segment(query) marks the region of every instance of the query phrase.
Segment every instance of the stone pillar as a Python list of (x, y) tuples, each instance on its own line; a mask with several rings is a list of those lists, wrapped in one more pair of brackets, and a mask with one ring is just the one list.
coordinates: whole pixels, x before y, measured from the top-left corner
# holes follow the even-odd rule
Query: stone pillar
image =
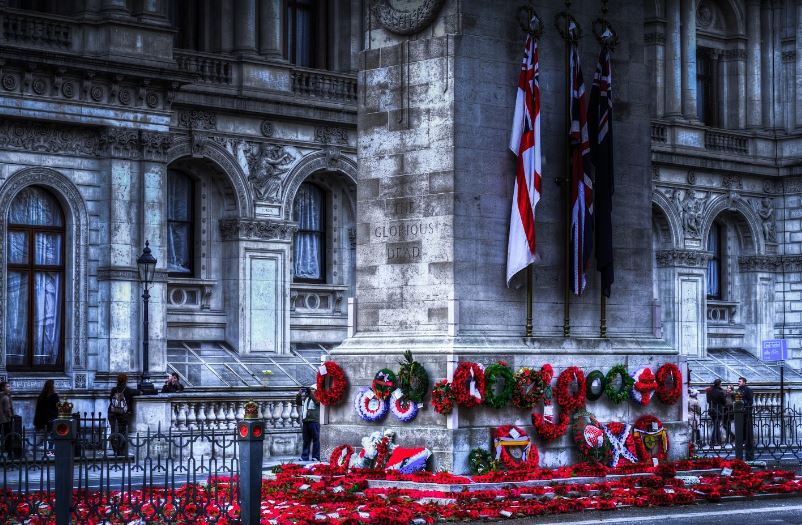
[(166, 4), (165, 0), (139, 0), (133, 13), (136, 16), (140, 17), (143, 21), (147, 21), (155, 24), (162, 25), (167, 24)]
[(140, 189), (137, 158), (139, 154), (137, 130), (126, 128), (108, 128), (101, 137), (101, 144), (108, 158), (109, 187), (108, 260), (102, 260), (99, 275), (99, 307), (102, 326), (98, 332), (108, 334), (108, 358), (105, 369), (111, 373), (139, 371), (141, 341), (138, 336), (140, 330), (141, 293), (136, 270), (137, 249), (140, 245), (138, 227), (140, 220), (138, 196)]
[(256, 12), (256, 0), (235, 0), (234, 5), (234, 50), (242, 54), (254, 54), (257, 50), (256, 25), (257, 21)]
[(761, 2), (760, 14), (761, 32), (762, 41), (760, 58), (761, 62), (761, 81), (760, 88), (762, 92), (762, 126), (765, 128), (772, 128), (774, 124), (772, 113), (773, 96), (772, 79), (773, 64), (772, 49), (772, 17), (771, 2)]
[(101, 0), (83, 0), (80, 4), (79, 10), (79, 14), (85, 17), (96, 18), (101, 10)]
[(228, 1), (219, 3), (220, 11), (219, 27), (220, 35), (220, 51), (224, 53), (230, 53), (234, 48), (234, 22), (233, 24), (234, 14), (233, 3)]
[(149, 314), (149, 371), (152, 379), (166, 370), (167, 314), (166, 310), (167, 296), (165, 277), (167, 271), (165, 243), (166, 235), (166, 155), (172, 140), (169, 133), (151, 132), (142, 132), (140, 137), (142, 150), (140, 207), (142, 215), (141, 220), (141, 246), (147, 240), (153, 255), (157, 260), (156, 277), (150, 289)]
[(664, 116), (665, 112), (666, 83), (665, 68), (666, 63), (665, 56), (665, 33), (658, 31), (647, 34), (645, 40), (648, 60), (650, 65), (650, 69), (654, 72), (651, 87), (653, 94), (652, 101), (651, 114), (658, 118)]
[(259, 51), (261, 55), (271, 58), (279, 59), (283, 58), (283, 30), (284, 18), (282, 15), (282, 0), (259, 0)]
[(697, 103), (696, 84), (697, 80), (696, 57), (697, 48), (696, 41), (696, 0), (681, 0), (681, 18), (682, 78), (682, 116), (689, 120), (697, 120)]
[(789, 108), (785, 106), (784, 102), (785, 98), (786, 86), (791, 83), (783, 73), (784, 69), (782, 36), (786, 21), (783, 19), (785, 10), (783, 1), (775, 0), (772, 3), (771, 17), (772, 15), (772, 25), (771, 36), (773, 44), (772, 61), (772, 69), (774, 77), (772, 84), (772, 99), (773, 127), (780, 128), (784, 126)]
[[(795, 33), (796, 37), (795, 46), (795, 73), (794, 77), (795, 95), (795, 100), (802, 100), (802, 2), (796, 6), (796, 29)], [(802, 103), (796, 103), (794, 124), (797, 128), (802, 127)]]
[(746, 124), (748, 128), (759, 128), (763, 126), (762, 109), (762, 93), (761, 64), (762, 60), (761, 43), (761, 17), (759, 0), (748, 0), (746, 21), (747, 27), (746, 84)]
[(128, 9), (126, 0), (102, 0), (101, 9), (104, 15), (112, 17), (119, 16), (126, 16), (130, 14)]
[(682, 104), (681, 100), (683, 63), (680, 41), (680, 0), (667, 0), (666, 5), (665, 62), (665, 116), (678, 116), (682, 114)]

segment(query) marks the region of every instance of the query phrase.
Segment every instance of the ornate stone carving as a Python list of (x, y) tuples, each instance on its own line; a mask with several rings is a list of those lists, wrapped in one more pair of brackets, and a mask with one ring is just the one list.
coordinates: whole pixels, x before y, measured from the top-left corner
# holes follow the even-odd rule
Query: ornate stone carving
[(97, 154), (98, 140), (96, 132), (80, 127), (55, 124), (34, 123), (20, 120), (3, 119), (0, 123), (0, 148), (22, 150), (30, 152), (63, 153), (67, 152), (77, 155), (84, 155), (93, 156)]
[(776, 232), (774, 216), (773, 200), (769, 197), (763, 197), (763, 198), (750, 201), (752, 207), (761, 220), (764, 237), (767, 242), (776, 242)]
[(288, 241), (292, 239), (293, 235), (297, 229), (297, 225), (293, 222), (277, 221), (254, 219), (239, 219), (225, 219), (220, 221), (220, 230), (223, 240), (277, 240)]
[(248, 180), (251, 184), (257, 199), (270, 202), (280, 202), (282, 194), (282, 187), (283, 179), (289, 169), (290, 164), (296, 159), (280, 145), (262, 143), (248, 155), (249, 175)]
[(421, 31), (434, 21), (445, 0), (419, 0), (412, 3), (413, 7), (403, 10), (392, 6), (392, 0), (372, 0), (374, 13), (382, 27), (393, 33), (405, 35), (411, 35)]
[(106, 128), (99, 138), (99, 151), (115, 158), (120, 158), (135, 159), (139, 157), (140, 150), (139, 145), (139, 134), (138, 130), (131, 128), (121, 128), (114, 127), (110, 128)]
[(794, 50), (789, 50), (787, 51), (783, 51), (782, 54), (782, 61), (785, 63), (794, 62), (796, 59), (796, 51)]
[(87, 389), (87, 374), (83, 373), (75, 373), (74, 376), (74, 389)]
[(763, 192), (770, 194), (780, 194), (782, 191), (782, 181), (776, 181), (767, 179), (763, 181)]
[(705, 192), (702, 198), (696, 198), (694, 190), (684, 190), (684, 197), (680, 197), (681, 190), (675, 190), (673, 194), (672, 199), (680, 215), (685, 236), (692, 239), (700, 239), (702, 234), (701, 230), (705, 203)]
[(260, 130), (263, 136), (268, 137), (272, 137), (274, 133), (274, 125), (269, 121), (265, 120), (261, 122)]
[(324, 144), (331, 144), (348, 145), (348, 134), (346, 129), (332, 126), (315, 127), (315, 141)]
[(688, 184), (693, 185), (697, 184), (696, 183), (696, 175), (695, 171), (691, 170), (689, 170), (687, 174), (687, 180)]
[(727, 174), (722, 177), (721, 183), (723, 188), (732, 189), (743, 189), (742, 179), (740, 175), (732, 174)]
[(167, 153), (172, 143), (172, 136), (168, 133), (142, 131), (140, 136), (143, 156), (146, 160), (161, 161), (166, 159)]
[(665, 34), (661, 32), (652, 32), (644, 34), (644, 43), (647, 45), (665, 45)]
[(753, 272), (757, 271), (774, 272), (782, 271), (782, 266), (783, 262), (781, 256), (773, 255), (752, 255), (750, 256), (742, 256), (738, 258), (739, 270), (743, 272)]
[(713, 22), (714, 16), (713, 12), (710, 7), (704, 2), (699, 4), (697, 11), (697, 23), (699, 27), (705, 29), (709, 27)]
[(328, 167), (334, 168), (338, 167), (342, 154), (340, 148), (330, 147), (325, 150), (326, 162)]
[(180, 111), (178, 114), (178, 126), (193, 129), (211, 130), (216, 128), (216, 116), (213, 112), (198, 110), (193, 110), (189, 111)]
[(660, 250), (655, 253), (656, 266), (661, 267), (681, 267), (702, 268), (706, 267), (708, 260), (712, 257), (712, 253), (692, 250)]

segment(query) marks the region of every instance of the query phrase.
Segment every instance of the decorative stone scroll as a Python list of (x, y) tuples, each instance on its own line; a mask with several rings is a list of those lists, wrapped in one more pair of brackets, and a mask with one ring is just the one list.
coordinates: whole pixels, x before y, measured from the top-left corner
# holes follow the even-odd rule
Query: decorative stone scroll
[(434, 21), (445, 0), (419, 0), (413, 3), (414, 7), (407, 9), (400, 9), (393, 6), (392, 0), (373, 0), (373, 11), (381, 26), (393, 33), (404, 35), (411, 35), (420, 32)]
[(706, 268), (708, 260), (713, 256), (710, 252), (697, 251), (693, 250), (660, 250), (655, 253), (656, 265), (659, 267), (678, 267), (701, 268)]
[(297, 225), (292, 222), (275, 221), (255, 219), (226, 219), (220, 221), (220, 229), (223, 240), (275, 240), (288, 241), (292, 239), (293, 235), (297, 229)]

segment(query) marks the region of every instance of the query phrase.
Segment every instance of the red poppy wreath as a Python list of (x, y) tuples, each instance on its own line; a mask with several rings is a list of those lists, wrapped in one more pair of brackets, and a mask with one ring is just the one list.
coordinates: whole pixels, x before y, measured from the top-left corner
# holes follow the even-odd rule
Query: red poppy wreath
[[(336, 405), (343, 398), (347, 384), (345, 375), (341, 367), (336, 363), (332, 361), (328, 361), (319, 367), (316, 379), (317, 391), (316, 397), (319, 402), (326, 406)], [(328, 387), (325, 386), (328, 378)]]
[(485, 394), (486, 383), (484, 371), (477, 363), (471, 362), (461, 362), (454, 373), (452, 384), (452, 390), (456, 403), (460, 406), (471, 408), (475, 407), (481, 404), (484, 398)]
[(682, 376), (679, 367), (673, 363), (664, 363), (657, 371), (655, 378), (657, 385), (655, 394), (660, 401), (665, 404), (674, 404), (680, 399), (682, 392)]
[[(566, 369), (559, 375), (554, 393), (556, 402), (562, 409), (565, 413), (570, 414), (585, 407), (586, 385), (585, 377), (583, 371), (577, 367), (572, 366)], [(576, 384), (576, 392), (571, 392), (572, 382)]]

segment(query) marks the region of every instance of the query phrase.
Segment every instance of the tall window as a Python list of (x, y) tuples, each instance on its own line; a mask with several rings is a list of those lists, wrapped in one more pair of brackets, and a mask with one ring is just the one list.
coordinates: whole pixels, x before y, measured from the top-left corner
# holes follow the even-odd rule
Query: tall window
[(8, 216), (8, 230), (6, 347), (8, 369), (55, 370), (63, 365), (64, 317), (64, 217), (58, 201), (44, 189), (32, 186), (24, 189), (13, 199)]
[(298, 230), (294, 238), (294, 275), (296, 280), (312, 282), (325, 282), (325, 261), (324, 257), (325, 243), (324, 202), (324, 193), (316, 186), (305, 182), (300, 187), (295, 197), (293, 209), (293, 218), (298, 224)]
[(697, 53), (697, 118), (706, 125), (711, 126), (718, 126), (717, 109), (716, 83), (714, 61), (712, 58), (712, 50), (707, 48), (700, 48)]
[(714, 222), (711, 227), (707, 243), (707, 251), (713, 254), (711, 258), (708, 262), (707, 283), (707, 297), (710, 299), (721, 299), (722, 267), (721, 263), (722, 259), (722, 243), (723, 229), (719, 223)]
[(193, 274), (193, 261), (194, 257), (193, 242), (194, 186), (192, 179), (183, 173), (171, 170), (168, 173), (167, 186), (167, 264), (169, 275), (191, 277)]
[(315, 0), (287, 0), (286, 5), (286, 30), (288, 61), (293, 64), (304, 67), (325, 67), (317, 59), (319, 54), (317, 48), (319, 42), (325, 42), (325, 38), (321, 38), (321, 29), (318, 25), (319, 17), (315, 16), (319, 7)]

